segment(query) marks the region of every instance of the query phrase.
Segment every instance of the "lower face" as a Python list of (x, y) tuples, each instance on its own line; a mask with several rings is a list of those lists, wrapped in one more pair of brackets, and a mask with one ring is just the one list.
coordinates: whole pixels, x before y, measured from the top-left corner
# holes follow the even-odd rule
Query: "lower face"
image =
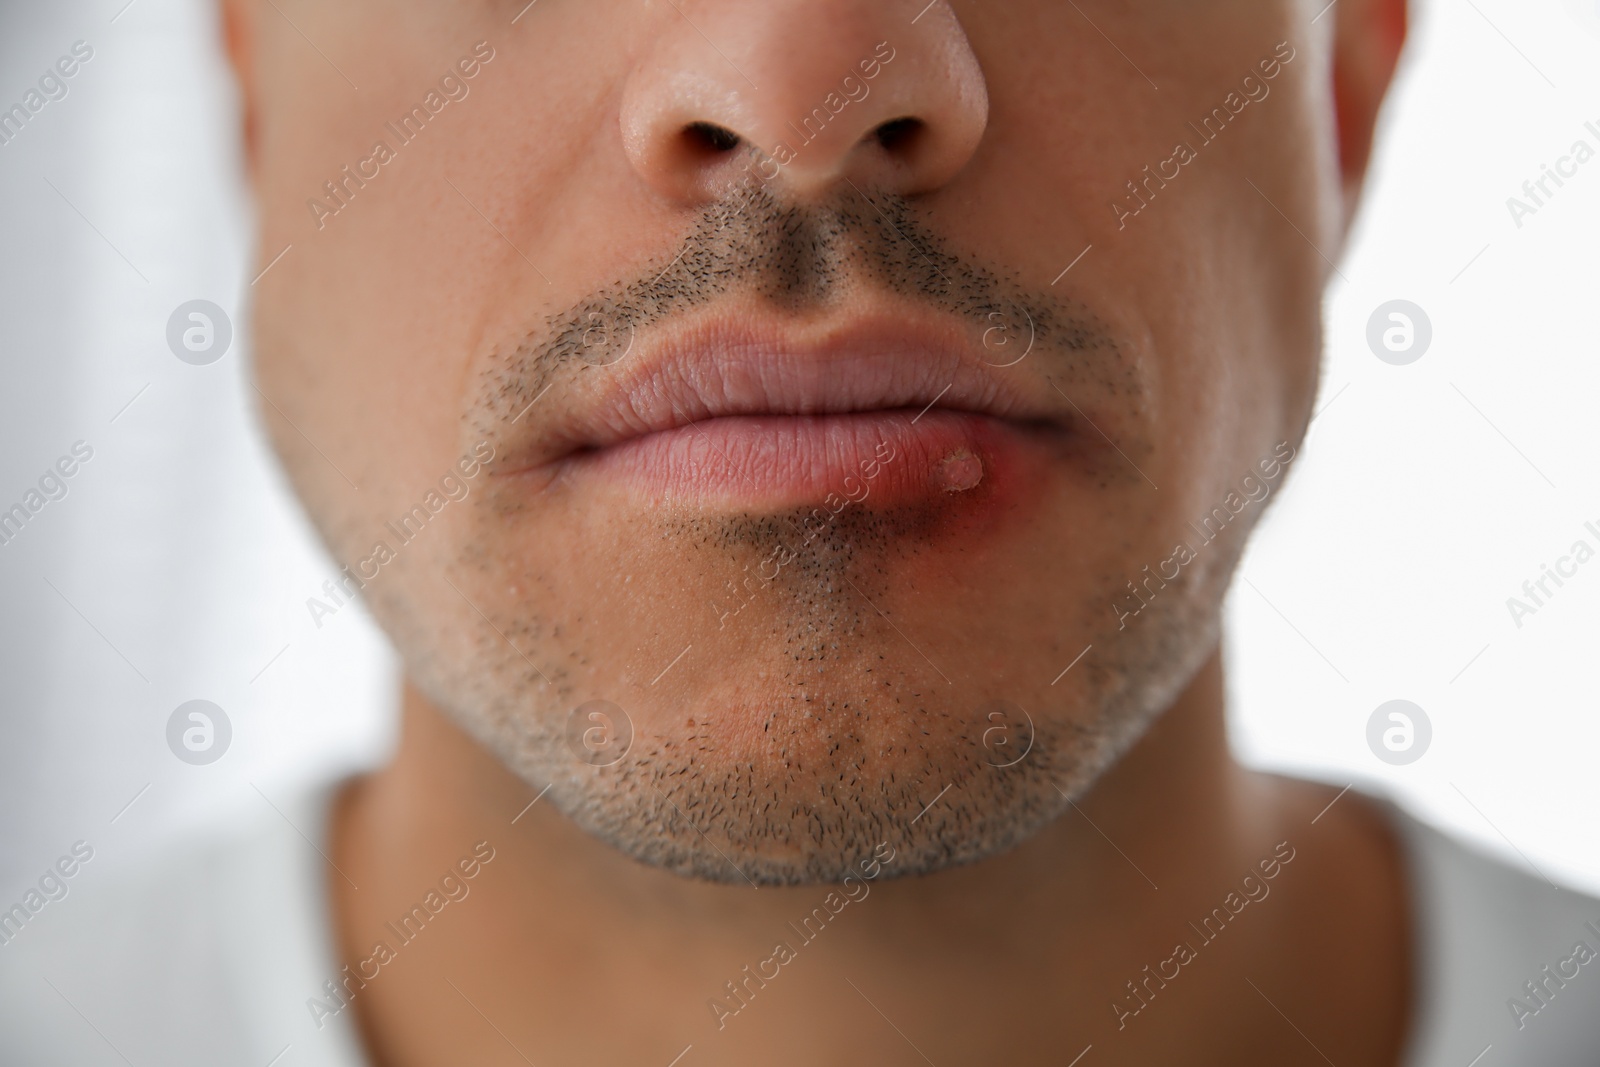
[[(497, 16), (446, 14), (414, 0), (396, 17), (360, 6), (319, 28), (395, 58), (359, 100), (285, 80), (262, 121), (263, 253), (295, 247), (257, 286), (257, 361), (262, 390), (294, 425), (272, 422), (279, 453), (336, 557), (354, 573), (419, 689), (585, 829), (639, 859), (699, 878), (765, 884), (837, 879), (886, 841), (898, 876), (976, 860), (1019, 843), (1058, 815), (1166, 708), (1216, 646), (1219, 604), (1244, 540), (1294, 454), (1315, 379), (1321, 261), (1246, 182), (1315, 234), (1329, 184), (1317, 122), (1326, 76), (1295, 4), (1238, 1), (1197, 11), (1166, 2), (1090, 5), (1095, 21), (1162, 82), (1158, 95), (1069, 6), (956, 7), (991, 96), (989, 128), (970, 164), (941, 188), (912, 197), (850, 187), (800, 201), (755, 175), (704, 204), (664, 204), (637, 180), (617, 142), (616, 92), (648, 50), (653, 17), (542, 3), (508, 33)], [(310, 232), (304, 201), (379, 128), (388, 109), (433, 69), (425, 41), (494, 38), (500, 55), (438, 131)], [(1271, 91), (1132, 218), (1116, 210), (1136, 177), (1286, 38), (1298, 48)], [(772, 391), (809, 398), (804, 411), (705, 414), (694, 406)], [(917, 402), (947, 380), (955, 396), (1001, 398), (983, 412)], [(579, 65), (559, 42), (585, 35), (617, 44)], [(907, 401), (849, 409), (854, 388)]]

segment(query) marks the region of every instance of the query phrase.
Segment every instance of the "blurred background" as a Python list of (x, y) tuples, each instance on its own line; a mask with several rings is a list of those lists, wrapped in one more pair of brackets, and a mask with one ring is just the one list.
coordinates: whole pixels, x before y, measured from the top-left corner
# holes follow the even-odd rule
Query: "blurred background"
[[(1235, 747), (1249, 763), (1394, 795), (1413, 812), (1541, 874), (1600, 894), (1600, 558), (1575, 566), (1535, 604), (1525, 592), (1582, 540), (1600, 551), (1600, 159), (1570, 159), (1579, 140), (1600, 151), (1600, 0), (1423, 0), (1381, 139), (1365, 212), (1327, 298), (1328, 354), (1318, 412), (1292, 478), (1275, 498), (1231, 593), (1229, 646)], [(305, 603), (338, 571), (320, 549), (264, 447), (244, 347), (251, 281), (248, 208), (235, 141), (235, 100), (208, 0), (99, 0), (0, 7), (0, 110), (19, 102), (65, 56), (76, 70), (0, 151), (0, 512), (46, 484), (52, 496), (0, 550), (0, 901), (9, 902), (79, 838), (114, 860), (194, 823), (291, 794), (296, 785), (380, 761), (394, 740), (394, 656), (359, 604), (314, 621)], [(167, 330), (177, 308), (195, 299), (214, 302), (230, 320), (234, 339), (219, 359), (198, 366), (173, 357)], [(193, 699), (215, 703), (232, 731), (223, 757), (203, 766), (176, 759), (167, 738), (174, 709)], [(1523, 189), (1566, 158), (1566, 175), (1532, 200)], [(1380, 706), (1403, 699), (1409, 730)], [(77, 462), (71, 477), (49, 478), (63, 456)]]

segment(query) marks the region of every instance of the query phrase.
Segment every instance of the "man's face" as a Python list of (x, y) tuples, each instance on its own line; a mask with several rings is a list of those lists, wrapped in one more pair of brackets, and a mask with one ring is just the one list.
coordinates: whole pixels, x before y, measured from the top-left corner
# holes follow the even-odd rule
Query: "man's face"
[(1321, 283), (1342, 222), (1326, 45), (1297, 0), (861, 3), (827, 0), (355, 2), (283, 2), (250, 8), (254, 165), (261, 212), (261, 266), (291, 246), (254, 286), (257, 375), (277, 448), (314, 519), (398, 646), (416, 687), (588, 830), (642, 859), (700, 877), (765, 883), (837, 878), (886, 841), (898, 875), (974, 860), (1019, 842), (1058, 814), (1166, 707), (1215, 648), (1220, 601), (1243, 542), (1300, 438), (1315, 384)]

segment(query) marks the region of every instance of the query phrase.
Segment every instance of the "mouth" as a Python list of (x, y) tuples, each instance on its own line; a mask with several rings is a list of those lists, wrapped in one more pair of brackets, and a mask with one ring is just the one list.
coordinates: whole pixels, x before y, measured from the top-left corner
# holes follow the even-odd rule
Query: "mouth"
[(1012, 367), (1015, 340), (1004, 358), (976, 342), (963, 324), (914, 315), (879, 316), (777, 329), (769, 316), (723, 314), (703, 317), (685, 328), (629, 339), (628, 356), (607, 366), (580, 365), (568, 381), (553, 386), (570, 393), (559, 414), (533, 421), (501, 471), (540, 486), (602, 483), (624, 491), (644, 506), (712, 510), (770, 511), (811, 504), (882, 507), (988, 496), (1026, 476), (1027, 467), (1067, 448), (1075, 436), (1075, 422), (1048, 396), (1036, 395), (1043, 379)]

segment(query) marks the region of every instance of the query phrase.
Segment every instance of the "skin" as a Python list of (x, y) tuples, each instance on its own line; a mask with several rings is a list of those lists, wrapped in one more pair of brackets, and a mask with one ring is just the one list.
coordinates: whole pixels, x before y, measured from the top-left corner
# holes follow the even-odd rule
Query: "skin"
[[(345, 790), (334, 821), (332, 886), (342, 947), (351, 963), (476, 841), (496, 849), (471, 893), (352, 1001), (376, 1062), (666, 1062), (691, 1043), (693, 1062), (1065, 1062), (1091, 1042), (1096, 1062), (1396, 1062), (1408, 1012), (1407, 914), (1394, 843), (1377, 813), (1322, 788), (1242, 771), (1224, 743), (1219, 607), (1241, 547), (1302, 438), (1318, 379), (1321, 292), (1356, 205), (1376, 114), (1405, 33), (1400, 0), (1345, 0), (1332, 10), (1290, 0), (984, 5), (845, 2), (566, 4), (440, 3), (232, 3), (225, 7), (260, 212), (261, 268), (293, 246), (254, 286), (256, 374), (272, 439), (313, 519), (401, 651), (407, 670), (403, 739), (393, 764)], [(728, 590), (797, 537), (814, 500), (653, 490), (553, 457), (617, 380), (678, 330), (767, 327), (816, 341), (870, 314), (937, 320), (974, 353), (951, 374), (1006, 390), (1052, 427), (1013, 464), (935, 455), (922, 491), (912, 461), (823, 523), (772, 581)], [(869, 892), (732, 1017), (709, 1004), (801, 916), (877, 855)], [(1131, 1018), (1126, 985), (1282, 848), (1295, 855), (1222, 937)], [(433, 85), (481, 40), (470, 88), (340, 203), (307, 204)], [(791, 155), (793, 126), (884, 42), (893, 50), (864, 95)], [(1191, 129), (1283, 43), (1269, 88), (1208, 145)], [(448, 473), (463, 490), (390, 558), (373, 546)], [(1201, 147), (1134, 215), (1126, 186), (1182, 139)], [(1189, 523), (1257, 490), (1209, 542)], [(1131, 590), (1183, 543), (1194, 549), (1165, 580)], [(571, 717), (606, 700), (607, 722)], [(469, 477), (459, 458), (494, 455)]]

